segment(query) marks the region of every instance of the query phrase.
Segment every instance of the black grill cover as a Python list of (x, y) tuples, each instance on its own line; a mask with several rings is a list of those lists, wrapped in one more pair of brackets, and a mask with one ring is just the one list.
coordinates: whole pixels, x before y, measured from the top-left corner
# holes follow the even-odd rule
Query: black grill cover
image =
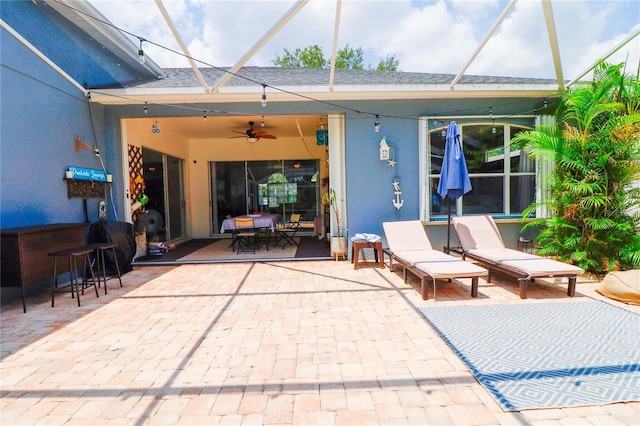
[[(136, 248), (135, 233), (133, 224), (126, 222), (100, 220), (91, 224), (89, 228), (88, 239), (89, 244), (95, 243), (112, 242), (119, 244), (115, 249), (120, 273), (124, 274), (133, 270), (131, 264), (136, 253)], [(108, 274), (116, 274), (116, 270), (112, 250), (105, 250), (105, 265)]]

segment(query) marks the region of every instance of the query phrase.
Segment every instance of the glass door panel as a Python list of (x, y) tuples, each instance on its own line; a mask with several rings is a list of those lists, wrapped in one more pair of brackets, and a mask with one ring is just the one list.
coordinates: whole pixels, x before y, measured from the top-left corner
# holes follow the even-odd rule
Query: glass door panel
[(212, 200), (216, 200), (212, 205), (212, 234), (217, 234), (223, 221), (227, 216), (232, 217), (254, 212), (279, 214), (287, 220), (291, 213), (301, 213), (303, 220), (313, 221), (319, 214), (320, 199), (319, 160), (291, 161), (276, 160), (271, 161), (233, 162), (210, 162), (210, 170), (212, 194)]
[(166, 220), (165, 197), (165, 185), (164, 164), (163, 153), (143, 147), (142, 149), (143, 167), (143, 175), (145, 188), (144, 193), (148, 196), (149, 200), (145, 207), (146, 211), (153, 210), (157, 211), (162, 218), (162, 223), (158, 225), (157, 230), (155, 227), (147, 230), (147, 237), (148, 241), (166, 241)]
[(166, 197), (168, 214), (166, 215), (168, 234), (169, 232), (169, 240), (174, 240), (185, 237), (185, 204), (183, 187), (183, 174), (184, 160), (172, 156), (166, 155), (166, 186), (167, 192)]

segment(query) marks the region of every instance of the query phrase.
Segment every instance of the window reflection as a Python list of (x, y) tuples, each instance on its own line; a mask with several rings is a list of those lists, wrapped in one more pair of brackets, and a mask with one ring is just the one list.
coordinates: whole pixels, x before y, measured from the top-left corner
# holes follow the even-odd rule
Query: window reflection
[[(526, 152), (510, 147), (510, 140), (518, 133), (527, 129), (518, 125), (490, 122), (481, 123), (459, 123), (465, 158), (473, 189), (461, 199), (462, 210), (457, 211), (453, 202), (453, 213), (460, 214), (520, 215), (535, 199), (536, 170), (535, 161)], [(442, 126), (433, 126), (429, 132), (430, 173), (429, 178), (429, 212), (431, 217), (447, 217), (447, 203), (437, 194), (437, 190), (445, 147), (445, 138), (441, 135)]]
[(463, 214), (496, 214), (504, 211), (503, 200), (503, 177), (489, 177), (485, 178), (477, 177), (472, 177), (471, 182), (473, 190), (463, 196)]

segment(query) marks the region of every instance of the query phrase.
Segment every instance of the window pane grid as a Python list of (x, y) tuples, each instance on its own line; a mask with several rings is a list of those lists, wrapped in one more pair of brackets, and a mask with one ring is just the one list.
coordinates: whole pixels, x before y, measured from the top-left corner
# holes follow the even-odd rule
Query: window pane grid
[[(511, 149), (510, 139), (526, 128), (507, 124), (479, 123), (481, 124), (460, 124), (460, 130), (464, 153), (473, 190), (451, 204), (453, 214), (465, 214), (521, 215), (524, 209), (535, 201), (536, 173), (535, 161), (525, 152), (518, 149)], [(447, 216), (447, 200), (442, 200), (437, 191), (445, 147), (445, 143), (440, 127), (429, 131), (427, 140), (429, 156), (428, 163), (429, 199), (428, 216), (435, 219)]]

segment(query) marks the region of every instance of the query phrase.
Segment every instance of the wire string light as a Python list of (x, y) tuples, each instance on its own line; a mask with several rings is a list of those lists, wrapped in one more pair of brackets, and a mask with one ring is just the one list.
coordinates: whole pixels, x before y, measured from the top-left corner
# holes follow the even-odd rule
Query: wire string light
[(380, 128), (380, 119), (379, 115), (376, 114), (375, 119), (374, 126), (374, 130), (376, 133), (379, 132)]
[(207, 120), (207, 112), (205, 109), (203, 112), (203, 121), (206, 122)]
[(138, 37), (140, 43), (138, 53), (138, 59), (141, 64), (143, 64), (146, 62), (145, 57), (144, 51), (143, 50), (142, 45), (145, 40), (144, 38), (140, 37)]
[(267, 103), (266, 90), (266, 86), (267, 85), (263, 84), (263, 92), (261, 100), (261, 105), (262, 107), (266, 107)]

